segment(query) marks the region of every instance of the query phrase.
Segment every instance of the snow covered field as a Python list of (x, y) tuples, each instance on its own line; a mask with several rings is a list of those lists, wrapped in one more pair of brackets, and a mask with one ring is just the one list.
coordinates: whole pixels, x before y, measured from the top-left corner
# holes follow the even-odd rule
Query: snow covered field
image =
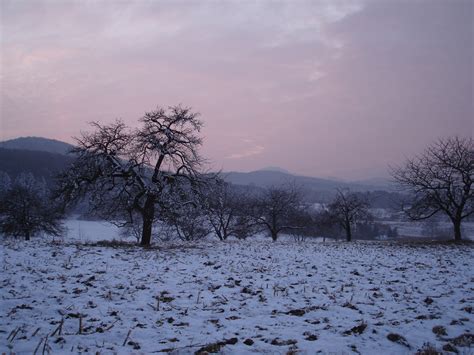
[(473, 317), (474, 295), (473, 246), (396, 244), (380, 242), (305, 242), (301, 244), (287, 241), (273, 243), (269, 240), (216, 242), (204, 242), (188, 246), (145, 250), (135, 247), (94, 246), (64, 241), (56, 242), (36, 239), (30, 242), (1, 240), (2, 270), (1, 279), (0, 352), (30, 353), (35, 352), (145, 353), (164, 352), (189, 353), (219, 350), (224, 353), (285, 353), (291, 349), (307, 353), (321, 352), (379, 354), (414, 353), (427, 342), (438, 348), (456, 347), (461, 353), (474, 353)]

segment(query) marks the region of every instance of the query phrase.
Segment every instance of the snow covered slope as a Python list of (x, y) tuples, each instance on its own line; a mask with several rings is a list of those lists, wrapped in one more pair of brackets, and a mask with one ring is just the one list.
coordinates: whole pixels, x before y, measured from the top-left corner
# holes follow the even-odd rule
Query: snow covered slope
[(339, 353), (388, 354), (414, 353), (428, 342), (439, 349), (449, 345), (467, 353), (472, 350), (473, 336), (474, 277), (473, 270), (474, 250), (472, 246), (440, 245), (419, 246), (381, 243), (298, 243), (261, 241), (200, 243), (190, 247), (145, 250), (137, 247), (117, 248), (79, 244), (53, 243), (38, 239), (31, 242), (1, 240), (2, 270), (0, 278), (0, 352), (30, 353), (50, 350), (54, 353), (85, 352), (148, 354), (154, 352), (194, 353), (199, 350), (220, 350), (224, 353), (285, 353), (291, 349), (310, 354), (318, 351)]

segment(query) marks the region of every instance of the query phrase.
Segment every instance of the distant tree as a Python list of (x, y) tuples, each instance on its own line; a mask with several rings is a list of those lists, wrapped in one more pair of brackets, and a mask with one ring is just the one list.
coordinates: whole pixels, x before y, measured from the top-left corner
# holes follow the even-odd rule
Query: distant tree
[(328, 211), (334, 222), (338, 224), (345, 232), (347, 241), (352, 241), (352, 230), (357, 223), (370, 219), (369, 206), (366, 200), (365, 200), (358, 195), (347, 190), (338, 190), (335, 199), (328, 205)]
[(387, 238), (391, 239), (398, 238), (399, 236), (399, 234), (398, 227), (392, 227), (388, 226), (386, 236), (387, 234)]
[(163, 200), (160, 206), (160, 220), (162, 223), (162, 228), (168, 239), (176, 237), (184, 241), (192, 241), (202, 239), (211, 233), (212, 229), (208, 222), (207, 217), (202, 202), (202, 198), (200, 189), (196, 188), (190, 184), (183, 183), (174, 187), (163, 196)]
[(8, 173), (1, 171), (0, 172), (0, 198), (6, 193), (10, 190), (11, 186), (11, 179)]
[(397, 227), (392, 227), (388, 225), (370, 220), (366, 221), (363, 221), (356, 224), (355, 233), (353, 233), (353, 236), (359, 239), (366, 240), (372, 240), (380, 238), (385, 238), (390, 239), (397, 238), (398, 234), (398, 230)]
[(203, 192), (203, 206), (208, 222), (216, 236), (223, 241), (232, 236), (240, 239), (244, 239), (252, 233), (253, 222), (248, 213), (250, 203), (249, 198), (246, 194), (235, 187), (227, 183), (221, 179), (215, 179), (213, 183), (206, 186), (206, 188)]
[(309, 238), (318, 236), (321, 230), (318, 224), (318, 215), (315, 211), (311, 211), (310, 207), (302, 204), (290, 215), (290, 219), (295, 227), (291, 229), (286, 232), (287, 234), (292, 235), (295, 241), (300, 242), (307, 240)]
[(141, 219), (141, 245), (150, 246), (153, 226), (162, 196), (171, 186), (185, 180), (198, 183), (203, 160), (198, 153), (198, 148), (203, 142), (197, 134), (203, 126), (197, 115), (188, 108), (174, 106), (167, 109), (160, 108), (146, 113), (140, 120), (141, 126), (137, 129), (130, 129), (121, 120), (109, 125), (91, 124), (95, 129), (94, 133), (84, 134), (77, 141), (77, 147), (73, 151), (77, 158), (71, 167), (60, 175), (58, 191), (67, 203), (76, 202), (88, 195), (90, 205), (100, 216), (123, 226), (135, 223), (137, 213)]
[(340, 228), (337, 222), (332, 214), (330, 213), (328, 209), (322, 209), (315, 214), (314, 218), (314, 222), (317, 229), (317, 234), (323, 237), (323, 241), (325, 241), (327, 237), (337, 236), (340, 232)]
[[(49, 192), (44, 181), (38, 181), (30, 174), (20, 174), (11, 185), (3, 185), (0, 195), (0, 232), (4, 234), (19, 237), (23, 237), (28, 241), (32, 236), (42, 233), (56, 236), (60, 235), (65, 231), (62, 227), (61, 220), (63, 216), (58, 207), (50, 198)], [(2, 178), (4, 182), (9, 180)]]
[(257, 197), (253, 203), (253, 207), (251, 211), (251, 215), (255, 224), (268, 231), (273, 241), (277, 240), (280, 233), (283, 232), (293, 231), (303, 227), (299, 222), (297, 217), (302, 205), (300, 193), (296, 186), (292, 185), (285, 185), (287, 186), (271, 187), (267, 188)]
[(449, 137), (451, 138), (440, 139), (429, 147), (420, 155), (407, 161), (403, 166), (392, 169), (391, 173), (394, 178), (408, 194), (412, 197), (410, 201), (401, 207), (411, 220), (425, 220), (439, 213), (447, 215), (453, 224), (454, 232), (454, 239), (459, 242), (462, 238), (461, 233), (461, 224), (463, 220), (474, 214), (474, 142), (472, 138)]

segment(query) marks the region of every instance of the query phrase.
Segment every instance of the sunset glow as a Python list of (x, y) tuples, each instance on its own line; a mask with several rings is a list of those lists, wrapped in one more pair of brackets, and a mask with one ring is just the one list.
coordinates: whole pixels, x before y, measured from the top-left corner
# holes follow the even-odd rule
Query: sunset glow
[(269, 166), (278, 166), (301, 175), (354, 179), (387, 176), (387, 166), (419, 151), (428, 143), (441, 136), (454, 135), (473, 136), (473, 1), (438, 1), (328, 1), (224, 1), (184, 1), (1, 1), (1, 85), (0, 140), (24, 136), (40, 136), (72, 142), (91, 121), (111, 122), (119, 117), (131, 125), (149, 109), (182, 103), (200, 112), (205, 125), (203, 155), (209, 158), (215, 169), (247, 171)]

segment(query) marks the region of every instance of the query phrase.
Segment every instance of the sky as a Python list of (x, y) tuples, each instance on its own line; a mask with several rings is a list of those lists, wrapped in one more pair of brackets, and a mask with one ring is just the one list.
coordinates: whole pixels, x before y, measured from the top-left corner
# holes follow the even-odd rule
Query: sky
[(474, 135), (473, 0), (393, 0), (193, 1), (126, 1), (44, 1), (2, 0), (0, 4), (0, 141), (22, 136), (39, 136), (71, 142), (94, 121), (107, 123), (119, 118), (133, 126), (144, 113), (159, 107), (182, 104), (201, 114), (204, 142), (201, 152), (211, 162), (213, 169), (250, 171), (269, 166), (278, 166), (300, 175), (360, 179), (388, 176), (388, 167), (420, 152), (437, 138), (455, 135), (470, 136)]

